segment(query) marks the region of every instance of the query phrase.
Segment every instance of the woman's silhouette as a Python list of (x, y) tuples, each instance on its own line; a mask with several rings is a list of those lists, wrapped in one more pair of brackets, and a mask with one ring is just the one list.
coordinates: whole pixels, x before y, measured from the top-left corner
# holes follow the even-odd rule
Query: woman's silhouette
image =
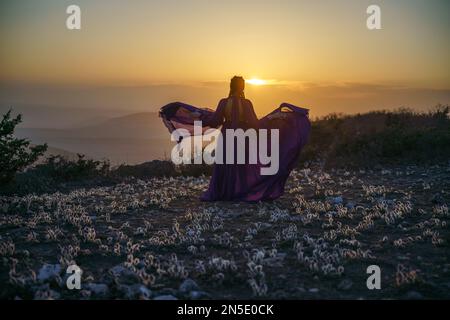
[[(245, 164), (237, 164), (236, 158), (232, 164), (215, 164), (208, 190), (200, 198), (205, 201), (229, 200), (236, 201), (250, 201), (273, 200), (283, 195), (285, 183), (291, 171), (295, 166), (302, 148), (307, 141), (310, 129), (310, 123), (308, 117), (308, 110), (284, 103), (278, 108), (258, 121), (250, 100), (246, 99), (244, 94), (245, 80), (241, 77), (236, 76), (231, 79), (229, 97), (220, 100), (216, 111), (195, 107), (179, 102), (169, 104), (161, 108), (160, 115), (170, 132), (180, 128), (186, 129), (193, 135), (194, 121), (201, 121), (204, 129), (221, 127), (223, 143), (223, 159), (226, 159), (226, 138), (225, 129), (279, 129), (279, 171), (274, 175), (261, 175), (261, 162), (254, 164), (249, 163), (249, 146), (246, 142), (245, 151)], [(234, 157), (237, 157), (237, 147), (235, 144)], [(270, 141), (268, 147), (270, 153)]]

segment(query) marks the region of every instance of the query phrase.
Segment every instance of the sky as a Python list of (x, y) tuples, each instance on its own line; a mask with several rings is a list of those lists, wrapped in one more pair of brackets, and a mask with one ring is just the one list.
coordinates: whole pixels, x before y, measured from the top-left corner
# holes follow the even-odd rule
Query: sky
[[(155, 111), (163, 104), (176, 100), (214, 108), (218, 100), (227, 94), (228, 81), (235, 74), (251, 79), (262, 79), (264, 85), (247, 84), (246, 95), (253, 101), (258, 115), (263, 115), (284, 101), (311, 108), (312, 114), (317, 116), (335, 112), (353, 113), (371, 110), (407, 106), (417, 109), (423, 109), (438, 103), (450, 103), (450, 1), (444, 0), (341, 0), (304, 1), (300, 0), (135, 0), (129, 1), (121, 0), (1, 0), (0, 5), (0, 106), (31, 107), (35, 105), (57, 108), (85, 108), (93, 112), (118, 111), (125, 113), (144, 111)], [(372, 3), (381, 7), (382, 30), (368, 30), (366, 26), (367, 8)], [(71, 3), (81, 7), (81, 30), (67, 30), (65, 23), (67, 18), (66, 9)]]

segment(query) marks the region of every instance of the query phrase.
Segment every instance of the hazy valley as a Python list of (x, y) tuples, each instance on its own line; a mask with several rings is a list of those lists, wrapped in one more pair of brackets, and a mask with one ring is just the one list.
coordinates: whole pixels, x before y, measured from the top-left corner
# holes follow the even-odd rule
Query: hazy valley
[(61, 129), (31, 128), (18, 128), (16, 134), (19, 138), (28, 138), (35, 144), (47, 143), (50, 148), (47, 154), (62, 154), (68, 156), (72, 153), (81, 153), (96, 159), (109, 159), (113, 165), (124, 163), (134, 164), (156, 159), (162, 159), (170, 156), (171, 144), (169, 133), (155, 112), (137, 113), (100, 121), (95, 125), (83, 126)]

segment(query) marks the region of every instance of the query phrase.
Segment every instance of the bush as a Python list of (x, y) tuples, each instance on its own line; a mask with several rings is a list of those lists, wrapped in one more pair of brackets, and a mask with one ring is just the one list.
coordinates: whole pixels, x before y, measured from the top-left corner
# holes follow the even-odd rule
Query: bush
[(14, 182), (0, 187), (0, 194), (8, 195), (13, 194), (21, 195), (31, 193), (42, 193), (68, 190), (72, 187), (87, 186), (92, 185), (94, 186), (100, 183), (109, 183), (113, 180), (111, 176), (110, 165), (108, 161), (98, 161), (90, 159), (85, 159), (84, 155), (78, 154), (78, 159), (74, 161), (67, 159), (60, 155), (55, 156), (51, 155), (42, 163), (28, 169), (24, 172), (17, 174)]
[(110, 169), (110, 163), (107, 161), (99, 161), (91, 159), (85, 159), (85, 155), (77, 154), (78, 159), (74, 161), (66, 159), (66, 158), (60, 155), (52, 155), (46, 159), (44, 163), (38, 165), (31, 170), (41, 176), (46, 176), (51, 178), (56, 182), (71, 182), (86, 179), (90, 179), (108, 176)]
[(30, 146), (30, 142), (25, 139), (19, 139), (14, 136), (15, 127), (22, 122), (22, 117), (19, 113), (15, 118), (11, 118), (11, 110), (9, 110), (3, 117), (0, 123), (0, 185), (5, 185), (11, 183), (14, 179), (17, 173), (35, 162), (38, 158), (44, 154), (47, 149), (47, 144), (42, 145)]
[(405, 162), (419, 164), (427, 164), (448, 161), (450, 157), (450, 131), (449, 106), (438, 105), (428, 112), (420, 113), (404, 108), (393, 111), (379, 111), (353, 115), (331, 115), (312, 122), (310, 140), (302, 152), (301, 156), (300, 165), (309, 161), (317, 160), (327, 167), (368, 167), (378, 164), (396, 164)]

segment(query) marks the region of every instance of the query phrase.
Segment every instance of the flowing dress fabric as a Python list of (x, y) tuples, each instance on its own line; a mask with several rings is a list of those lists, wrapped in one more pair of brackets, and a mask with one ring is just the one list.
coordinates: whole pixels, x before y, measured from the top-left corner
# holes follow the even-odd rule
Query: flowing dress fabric
[[(221, 200), (253, 202), (276, 199), (283, 194), (286, 181), (290, 173), (297, 163), (301, 150), (308, 140), (311, 126), (308, 116), (308, 109), (301, 108), (285, 103), (258, 121), (251, 102), (246, 99), (238, 97), (230, 97), (220, 101), (216, 110), (200, 108), (179, 102), (170, 103), (160, 109), (160, 116), (171, 134), (177, 129), (184, 129), (186, 135), (194, 135), (194, 121), (202, 121), (203, 128), (202, 133), (211, 128), (217, 128), (221, 126), (224, 164), (215, 163), (208, 190), (200, 198), (205, 201), (216, 201)], [(250, 164), (247, 160), (244, 164), (226, 164), (226, 129), (247, 129), (267, 129), (269, 138), (268, 145), (268, 154), (271, 155), (270, 129), (279, 129), (279, 171), (273, 175), (261, 175), (261, 168), (269, 166), (260, 163)], [(246, 161), (249, 156), (249, 146), (246, 140), (245, 151)], [(178, 142), (183, 139), (183, 135), (179, 135)], [(237, 147), (235, 144), (235, 161)]]

